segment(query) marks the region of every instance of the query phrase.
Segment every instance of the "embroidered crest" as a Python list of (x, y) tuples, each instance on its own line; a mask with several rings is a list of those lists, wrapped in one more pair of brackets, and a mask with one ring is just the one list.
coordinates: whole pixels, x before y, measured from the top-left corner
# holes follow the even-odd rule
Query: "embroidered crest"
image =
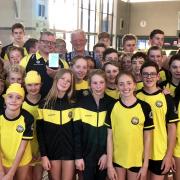
[(83, 93), (84, 96), (90, 95), (89, 94), (88, 90), (84, 90)]
[(162, 107), (163, 105), (162, 101), (156, 101), (156, 106), (158, 107)]
[(153, 118), (152, 111), (149, 113), (149, 118)]
[(36, 60), (36, 64), (40, 64), (40, 61), (38, 60)]
[(16, 129), (16, 130), (18, 133), (22, 133), (24, 131), (24, 127), (22, 125), (18, 125)]
[(139, 122), (139, 118), (135, 117), (134, 116), (131, 120), (131, 123), (135, 125), (137, 125)]
[(68, 117), (71, 118), (72, 118), (72, 112), (71, 110), (68, 114)]

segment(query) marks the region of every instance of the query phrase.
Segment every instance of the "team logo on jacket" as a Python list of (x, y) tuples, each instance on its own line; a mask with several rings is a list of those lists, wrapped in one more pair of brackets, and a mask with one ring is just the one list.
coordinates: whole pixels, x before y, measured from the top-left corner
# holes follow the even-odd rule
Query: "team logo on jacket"
[(137, 125), (139, 122), (139, 118), (138, 117), (134, 117), (131, 119), (131, 123), (135, 125)]
[(149, 113), (149, 118), (153, 118), (152, 111)]
[(31, 129), (33, 132), (34, 128), (34, 124), (31, 125)]
[(161, 101), (156, 101), (156, 106), (158, 107), (162, 107), (163, 106), (163, 102)]
[(40, 64), (40, 61), (38, 60), (36, 60), (36, 64)]
[(71, 118), (72, 118), (72, 112), (71, 110), (68, 114), (68, 117)]
[(84, 96), (87, 96), (89, 94), (88, 90), (84, 90), (83, 93)]
[(18, 125), (16, 129), (16, 130), (18, 133), (22, 133), (24, 131), (24, 127), (22, 125)]

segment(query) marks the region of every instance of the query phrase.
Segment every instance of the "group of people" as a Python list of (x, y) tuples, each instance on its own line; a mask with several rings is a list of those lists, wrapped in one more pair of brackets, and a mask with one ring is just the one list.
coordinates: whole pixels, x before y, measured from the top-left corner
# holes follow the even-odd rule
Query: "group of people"
[[(84, 31), (80, 30), (73, 31), (71, 35), (72, 52), (67, 52), (66, 43), (63, 39), (56, 39), (55, 35), (48, 31), (41, 32), (39, 40), (29, 39), (24, 44), (23, 39), (25, 30), (22, 24), (17, 23), (12, 26), (13, 43), (2, 48), (0, 64), (0, 180), (41, 180), (44, 170), (48, 172), (49, 179), (56, 180), (72, 180), (76, 179), (83, 180), (160, 180), (169, 179), (180, 180), (180, 62), (180, 52), (168, 58), (163, 50), (164, 38), (164, 32), (157, 28), (150, 33), (150, 47), (146, 52), (136, 51), (137, 39), (134, 34), (125, 34), (122, 39), (123, 52), (119, 52), (115, 49), (110, 47), (111, 43), (111, 37), (107, 32), (103, 32), (98, 35), (98, 43), (94, 45), (93, 52), (85, 50), (86, 38)], [(59, 68), (53, 68), (48, 66), (49, 53), (59, 53)]]

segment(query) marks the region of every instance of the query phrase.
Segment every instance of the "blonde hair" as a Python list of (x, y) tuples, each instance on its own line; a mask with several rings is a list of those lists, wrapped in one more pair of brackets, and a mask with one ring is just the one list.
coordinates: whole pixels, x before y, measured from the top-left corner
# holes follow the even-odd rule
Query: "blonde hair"
[(47, 95), (45, 99), (46, 99), (46, 103), (45, 103), (44, 107), (46, 107), (50, 105), (51, 106), (53, 106), (56, 101), (58, 97), (58, 93), (57, 84), (58, 80), (66, 73), (69, 73), (71, 76), (71, 84), (69, 88), (66, 93), (67, 93), (68, 98), (69, 102), (71, 102), (73, 98), (75, 86), (75, 81), (73, 72), (69, 69), (60, 69), (56, 74), (54, 78), (52, 87)]
[(24, 55), (24, 49), (22, 47), (10, 46), (9, 48), (8, 46), (7, 53), (8, 59), (10, 59), (10, 53), (14, 51), (18, 51), (21, 55), (23, 59)]
[(8, 78), (11, 72), (12, 73), (17, 73), (22, 74), (23, 79), (25, 76), (25, 70), (22, 66), (17, 64), (12, 64), (14, 65), (10, 65), (8, 68), (7, 75)]

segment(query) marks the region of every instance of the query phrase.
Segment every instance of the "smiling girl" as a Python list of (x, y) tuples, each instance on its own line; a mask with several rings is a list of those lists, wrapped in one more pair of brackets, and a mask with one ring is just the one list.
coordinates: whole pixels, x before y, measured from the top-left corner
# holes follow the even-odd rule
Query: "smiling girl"
[(25, 81), (25, 86), (27, 93), (27, 94), (23, 103), (23, 104), (22, 108), (26, 110), (33, 115), (34, 119), (34, 124), (33, 139), (31, 142), (31, 146), (33, 159), (31, 163), (31, 175), (33, 180), (41, 180), (43, 171), (42, 167), (40, 163), (40, 156), (38, 144), (37, 140), (36, 129), (36, 122), (38, 115), (38, 106), (40, 102), (41, 98), (40, 92), (41, 86), (41, 78), (37, 71), (30, 71), (26, 74)]
[[(108, 175), (110, 180), (130, 180), (145, 179), (147, 174), (149, 157), (150, 153), (149, 148), (150, 150), (151, 131), (154, 127), (153, 122), (151, 116), (151, 110), (150, 106), (146, 103), (140, 100), (135, 97), (134, 92), (136, 88), (135, 78), (131, 74), (127, 72), (121, 72), (117, 79), (118, 81), (118, 90), (120, 91), (121, 97), (114, 105), (108, 113), (106, 119), (106, 124), (108, 128), (107, 147), (107, 157)], [(134, 144), (135, 142), (138, 142), (135, 147)], [(131, 152), (133, 148), (133, 153)]]
[(12, 83), (8, 88), (5, 95), (4, 94), (6, 107), (5, 110), (0, 113), (0, 144), (1, 156), (2, 164), (1, 173), (4, 177), (2, 178), (10, 180), (15, 178), (17, 180), (24, 180), (28, 179), (29, 164), (32, 158), (31, 150), (29, 140), (33, 138), (32, 126), (33, 122), (33, 116), (25, 110), (21, 109), (22, 104), (24, 99), (24, 90), (19, 83)]
[(107, 130), (104, 124), (106, 114), (108, 106), (115, 100), (104, 93), (106, 86), (105, 73), (101, 70), (93, 70), (89, 76), (89, 82), (90, 90), (83, 94), (82, 98), (78, 101), (78, 106), (75, 110), (74, 124), (74, 128), (75, 134), (74, 133), (75, 141), (75, 161), (76, 169), (80, 170), (83, 174), (83, 178), (86, 180), (94, 180), (96, 179), (101, 180), (105, 180), (106, 176), (106, 146)]
[(37, 135), (41, 156), (42, 164), (44, 169), (50, 172), (50, 177), (54, 180), (72, 180), (74, 175), (74, 154), (73, 123), (73, 112), (72, 97), (74, 90), (74, 77), (72, 71), (68, 69), (60, 69), (55, 76), (52, 88), (45, 99), (40, 103), (38, 111), (39, 115), (37, 122)]

